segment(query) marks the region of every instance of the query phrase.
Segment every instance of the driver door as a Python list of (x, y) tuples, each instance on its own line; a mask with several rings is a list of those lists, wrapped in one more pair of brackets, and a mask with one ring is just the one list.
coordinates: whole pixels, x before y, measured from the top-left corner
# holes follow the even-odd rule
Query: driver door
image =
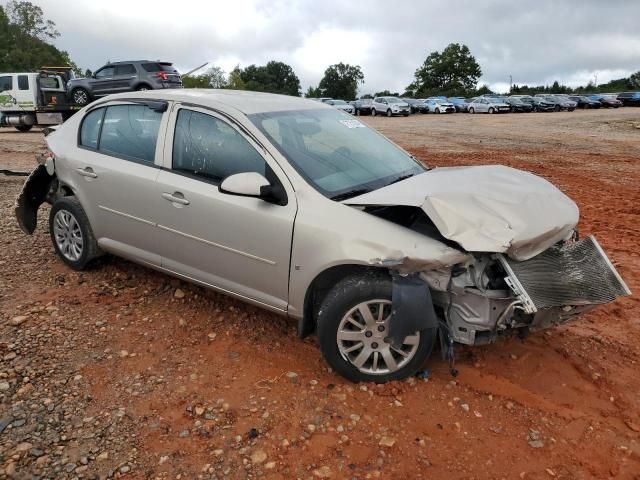
[[(297, 206), (294, 193), (288, 181), (272, 158), (259, 146), (223, 117), (206, 109), (179, 107), (172, 113), (165, 148), (164, 169), (158, 174), (156, 194), (163, 204), (158, 214), (158, 235), (163, 268), (179, 275), (278, 311), (286, 312), (288, 300), (289, 265), (294, 222)], [(258, 172), (274, 183), (280, 183), (287, 193), (288, 201), (286, 205), (277, 205), (260, 199), (223, 193), (218, 188), (222, 180), (229, 175), (250, 171)]]

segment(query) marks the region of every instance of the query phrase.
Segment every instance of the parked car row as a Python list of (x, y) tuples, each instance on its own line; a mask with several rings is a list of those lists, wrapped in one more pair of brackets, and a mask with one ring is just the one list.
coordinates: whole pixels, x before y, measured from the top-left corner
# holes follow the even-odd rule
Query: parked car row
[[(573, 111), (578, 108), (618, 108), (622, 106), (640, 106), (640, 92), (627, 92), (619, 94), (604, 94), (582, 95), (553, 94), (519, 95), (506, 96), (494, 94), (484, 95), (472, 98), (435, 96), (424, 99), (403, 98), (388, 96), (369, 99), (360, 99), (349, 102), (355, 115), (371, 115), (384, 114), (388, 116), (392, 116), (401, 114), (405, 116), (417, 113), (435, 113), (439, 114), (450, 113), (515, 113), (561, 111)], [(336, 100), (328, 99), (318, 99), (327, 102)]]

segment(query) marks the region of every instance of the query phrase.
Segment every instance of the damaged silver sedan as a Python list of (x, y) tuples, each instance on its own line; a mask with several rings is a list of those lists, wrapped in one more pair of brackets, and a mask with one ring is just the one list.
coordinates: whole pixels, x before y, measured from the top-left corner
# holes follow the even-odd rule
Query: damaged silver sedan
[(83, 109), (46, 138), (50, 152), (28, 179), (16, 205), (17, 220), (26, 234), (35, 231), (38, 207), (46, 201), (52, 204), (49, 227), (54, 248), (63, 262), (73, 269), (85, 269), (105, 251), (236, 297), (298, 320), (300, 337), (317, 333), (322, 353), (331, 367), (350, 380), (380, 382), (407, 377), (421, 368), (438, 340), (452, 363), (454, 342), (470, 345), (485, 344), (508, 332), (522, 333), (562, 323), (592, 307), (631, 293), (594, 238), (578, 239), (575, 228), (579, 218), (577, 205), (542, 177), (502, 166), (427, 169), (395, 144), (344, 112), (310, 100), (252, 92), (179, 90), (129, 93), (109, 96)]

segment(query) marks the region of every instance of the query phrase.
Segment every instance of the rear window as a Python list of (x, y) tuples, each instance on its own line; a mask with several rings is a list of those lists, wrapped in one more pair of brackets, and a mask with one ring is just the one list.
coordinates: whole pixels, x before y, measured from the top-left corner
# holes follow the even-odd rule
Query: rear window
[(13, 88), (13, 77), (11, 76), (0, 76), (0, 91), (12, 90)]
[(162, 113), (154, 111), (143, 105), (119, 105), (107, 107), (99, 143), (99, 151), (125, 157), (130, 160), (140, 163), (153, 163), (154, 161), (157, 139)]
[(171, 72), (171, 73), (175, 72), (175, 68), (170, 64), (165, 64), (159, 63), (153, 62), (155, 63), (143, 63), (142, 66), (145, 71), (150, 72), (158, 72), (162, 71), (167, 72)]
[(154, 160), (159, 127), (162, 117), (162, 113), (153, 110), (144, 105), (115, 105), (94, 110), (85, 116), (80, 131), (80, 145), (108, 154), (138, 163), (152, 164)]
[(117, 65), (115, 69), (115, 75), (132, 75), (136, 73), (135, 67), (131, 64), (125, 64), (121, 65)]
[(27, 75), (22, 75), (18, 76), (18, 86), (19, 90), (28, 90), (29, 88), (29, 80)]
[(80, 145), (97, 150), (99, 135), (105, 109), (104, 108), (100, 108), (89, 113), (84, 119), (82, 123), (80, 135)]

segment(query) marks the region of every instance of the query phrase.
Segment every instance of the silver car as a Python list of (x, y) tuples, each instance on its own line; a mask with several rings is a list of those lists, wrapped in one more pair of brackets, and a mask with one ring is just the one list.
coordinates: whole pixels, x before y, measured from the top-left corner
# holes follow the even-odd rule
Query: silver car
[(508, 113), (511, 109), (510, 105), (501, 98), (497, 97), (479, 97), (469, 104), (469, 113), (487, 113), (491, 114), (498, 113)]
[(68, 267), (81, 271), (105, 251), (200, 285), (206, 286), (294, 319), (301, 337), (315, 333), (326, 361), (335, 371), (354, 381), (385, 381), (407, 377), (423, 367), (439, 335), (453, 371), (453, 342), (474, 345), (492, 342), (501, 334), (539, 329), (567, 321), (596, 304), (609, 302), (630, 292), (594, 238), (578, 239), (575, 229), (579, 217), (577, 205), (546, 180), (529, 173), (502, 166), (428, 169), (392, 142), (348, 114), (318, 102), (287, 96), (225, 90), (171, 90), (111, 95), (83, 109), (46, 138), (50, 152), (28, 178), (15, 206), (19, 224), (26, 233), (34, 232), (38, 207), (45, 201), (52, 203), (48, 225), (55, 252)]
[(410, 108), (409, 104), (397, 97), (389, 96), (384, 97), (378, 97), (374, 98), (371, 104), (372, 107), (371, 112), (373, 116), (380, 114), (389, 117), (396, 115), (410, 116)]
[(330, 105), (339, 110), (341, 110), (348, 113), (353, 114), (355, 113), (355, 107), (352, 105), (348, 103), (343, 100), (336, 99), (332, 99), (324, 102)]

